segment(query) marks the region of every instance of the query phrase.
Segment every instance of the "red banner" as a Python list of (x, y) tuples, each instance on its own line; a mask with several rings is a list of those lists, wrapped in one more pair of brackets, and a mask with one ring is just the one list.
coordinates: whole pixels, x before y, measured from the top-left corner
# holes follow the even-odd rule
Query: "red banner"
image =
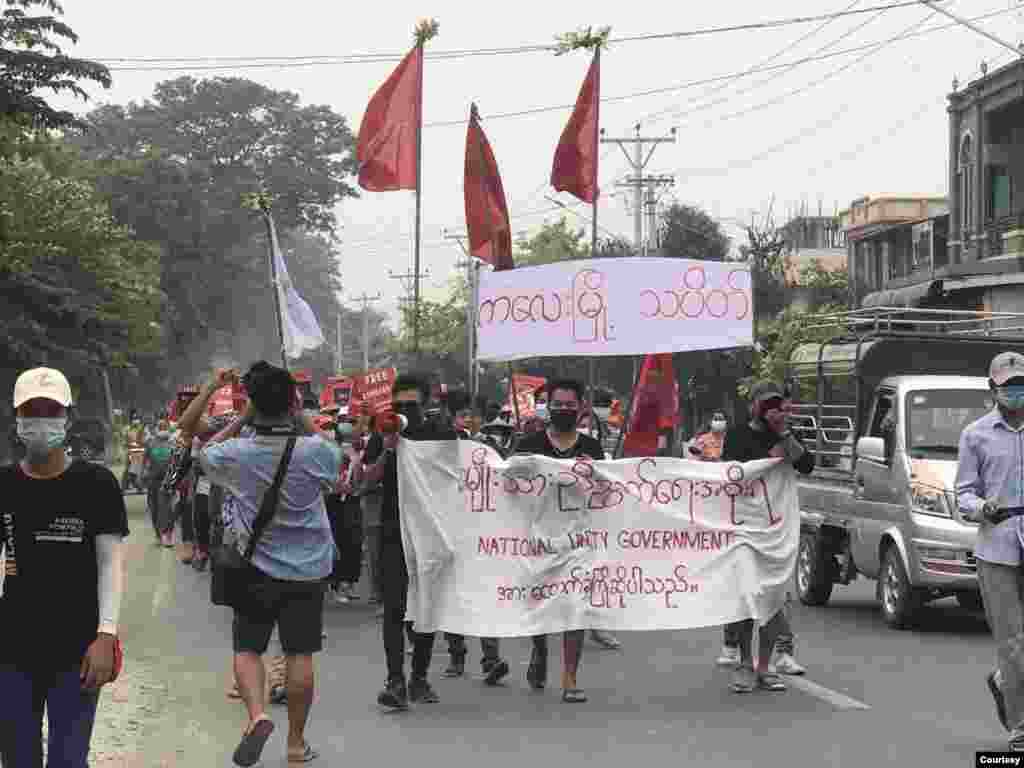
[(385, 369), (374, 369), (355, 377), (352, 391), (350, 413), (354, 415), (358, 413), (374, 416), (380, 413), (385, 413), (391, 410), (392, 387), (397, 376), (397, 371), (394, 367)]

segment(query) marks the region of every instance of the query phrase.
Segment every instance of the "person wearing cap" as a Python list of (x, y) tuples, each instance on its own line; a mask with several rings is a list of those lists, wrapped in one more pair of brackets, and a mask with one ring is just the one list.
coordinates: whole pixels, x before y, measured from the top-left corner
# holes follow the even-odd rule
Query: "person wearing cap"
[[(11, 768), (43, 766), (42, 717), (45, 709), (48, 723), (48, 765), (86, 767), (100, 689), (115, 678), (119, 611), (122, 593), (122, 539), (129, 534), (125, 504), (118, 481), (110, 470), (99, 464), (69, 460), (64, 450), (72, 391), (63, 373), (46, 367), (23, 372), (16, 381), (13, 400), (19, 437), (27, 454), (18, 464), (0, 468), (0, 491), (5, 501), (0, 523), (0, 669), (0, 763)], [(62, 597), (60, 610), (53, 609), (53, 596)]]
[[(781, 387), (768, 381), (754, 385), (751, 391), (751, 419), (746, 423), (738, 425), (726, 433), (721, 459), (727, 462), (746, 462), (770, 458), (782, 458), (801, 474), (810, 474), (814, 467), (814, 458), (790, 430), (786, 421), (786, 398)], [(777, 673), (796, 675), (804, 674), (805, 670), (793, 659), (793, 635), (787, 613), (783, 608), (760, 629), (758, 663), (755, 670), (752, 643), (753, 620), (749, 619), (727, 625), (726, 636), (739, 638), (740, 657), (731, 688), (735, 693), (748, 693), (754, 690), (785, 691), (786, 687)], [(774, 666), (770, 664), (773, 648), (778, 650), (779, 656)], [(799, 510), (791, 510), (791, 514), (797, 514)]]
[(997, 650), (996, 669), (987, 676), (987, 684), (994, 698), (999, 719), (1010, 734), (1010, 751), (1024, 751), (1024, 654), (1019, 637), (1024, 629), (1024, 573), (1022, 569), (1022, 538), (1024, 531), (1024, 489), (1020, 479), (1024, 470), (1024, 355), (1011, 352), (997, 355), (990, 364), (989, 382), (996, 406), (992, 411), (966, 427), (960, 435), (956, 484), (957, 504), (962, 518), (980, 524), (974, 553), (977, 564), (977, 575), (985, 612)]

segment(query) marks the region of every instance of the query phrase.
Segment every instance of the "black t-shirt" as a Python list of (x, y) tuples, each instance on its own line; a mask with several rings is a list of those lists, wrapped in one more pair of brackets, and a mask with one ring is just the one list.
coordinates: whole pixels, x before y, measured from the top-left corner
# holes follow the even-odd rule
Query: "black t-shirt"
[(595, 460), (605, 460), (605, 454), (600, 442), (596, 438), (579, 432), (577, 442), (568, 451), (562, 452), (551, 442), (546, 430), (526, 435), (516, 446), (516, 454), (525, 454), (542, 455), (559, 459), (575, 458), (583, 456), (589, 457)]
[[(781, 441), (777, 434), (767, 430), (755, 430), (748, 424), (743, 424), (735, 427), (727, 432), (724, 442), (721, 459), (723, 461), (746, 462), (770, 458), (769, 454), (772, 448)], [(802, 474), (810, 474), (814, 468), (814, 456), (809, 452), (805, 452), (803, 456), (794, 464), (794, 468)]]
[(86, 462), (73, 462), (60, 477), (49, 479), (37, 479), (26, 475), (18, 464), (0, 469), (0, 541), (6, 544), (7, 573), (0, 605), (0, 661), (51, 668), (78, 663), (96, 637), (99, 621), (98, 580), (96, 537), (103, 534), (129, 535), (124, 499), (116, 477), (106, 467)]
[[(399, 530), (397, 462), (396, 456), (393, 452), (388, 458), (381, 484), (381, 528), (390, 531)], [(454, 428), (438, 424), (431, 420), (416, 428), (411, 428), (402, 433), (402, 437), (410, 440), (429, 441), (458, 440), (458, 436)], [(383, 439), (379, 433), (374, 433), (369, 440), (364, 456), (364, 464), (368, 466), (376, 462), (383, 450)]]

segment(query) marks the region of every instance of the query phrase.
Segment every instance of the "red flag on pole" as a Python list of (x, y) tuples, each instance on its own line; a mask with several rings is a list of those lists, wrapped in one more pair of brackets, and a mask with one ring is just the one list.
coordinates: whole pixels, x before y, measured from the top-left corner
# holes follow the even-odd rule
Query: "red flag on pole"
[(465, 210), (471, 255), (491, 264), (498, 270), (513, 269), (511, 231), (508, 210), (502, 183), (493, 151), (480, 124), (476, 104), (471, 107), (466, 146), (464, 184)]
[(555, 154), (550, 184), (559, 192), (568, 192), (584, 202), (594, 204), (598, 196), (598, 165), (600, 81), (600, 61), (599, 52), (595, 52), (589, 71), (580, 91), (573, 113), (563, 132)]
[[(638, 431), (671, 429), (679, 424), (679, 389), (675, 377), (675, 373), (671, 354), (646, 355), (640, 374), (638, 387), (634, 397), (637, 406), (634, 410), (630, 431)], [(641, 411), (645, 411), (647, 415), (645, 419)], [(650, 423), (638, 423), (645, 420)]]
[(376, 191), (417, 190), (417, 162), (418, 134), (420, 123), (423, 48), (417, 45), (402, 61), (383, 85), (379, 88), (370, 101), (360, 127), (357, 146), (357, 158), (360, 164), (359, 183), (364, 190)]

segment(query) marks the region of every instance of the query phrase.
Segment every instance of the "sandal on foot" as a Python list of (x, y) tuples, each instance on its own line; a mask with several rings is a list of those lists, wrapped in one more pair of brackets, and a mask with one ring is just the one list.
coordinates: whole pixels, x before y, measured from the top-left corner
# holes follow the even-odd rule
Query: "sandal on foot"
[(777, 674), (769, 672), (758, 673), (757, 682), (757, 687), (761, 690), (777, 692), (787, 691), (787, 686)]
[(579, 703), (586, 703), (588, 700), (584, 690), (577, 688), (572, 688), (563, 690), (562, 699), (563, 703), (570, 703), (574, 704)]
[(259, 762), (263, 750), (275, 726), (271, 720), (265, 718), (256, 721), (243, 737), (233, 756), (234, 763), (242, 768), (249, 768)]
[(733, 675), (733, 679), (730, 688), (732, 692), (740, 694), (748, 694), (753, 692), (757, 683), (757, 679), (752, 668), (742, 666), (735, 669)]
[(302, 764), (311, 762), (319, 757), (319, 753), (307, 743), (304, 743), (301, 750), (288, 749), (288, 764)]

